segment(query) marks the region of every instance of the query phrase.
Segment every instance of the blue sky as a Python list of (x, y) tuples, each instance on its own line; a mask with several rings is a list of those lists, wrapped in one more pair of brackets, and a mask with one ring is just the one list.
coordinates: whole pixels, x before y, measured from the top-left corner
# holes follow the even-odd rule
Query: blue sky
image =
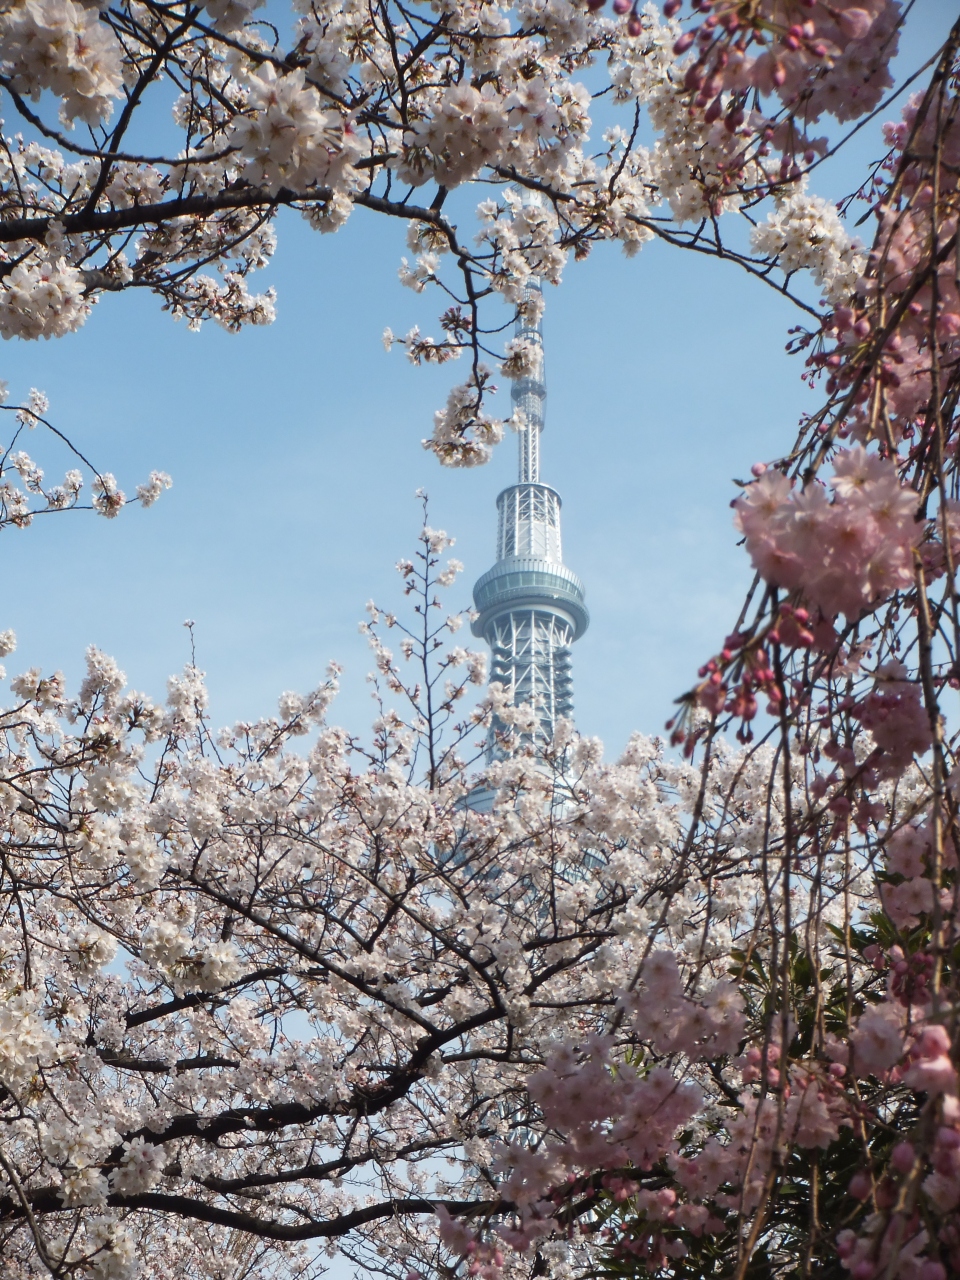
[[(255, 285), (279, 290), (276, 324), (232, 336), (209, 324), (197, 334), (172, 321), (150, 294), (106, 297), (77, 335), (47, 343), (8, 342), (0, 352), (0, 372), (17, 398), (36, 385), (50, 395), (52, 420), (129, 492), (154, 468), (171, 472), (175, 487), (151, 510), (131, 509), (112, 522), (85, 512), (37, 521), (28, 532), (3, 531), (5, 582), (0, 625), (18, 631), (19, 648), (6, 667), (62, 668), (75, 688), (89, 642), (114, 654), (135, 687), (157, 696), (190, 655), (183, 619), (195, 619), (198, 663), (207, 672), (216, 723), (271, 713), (282, 690), (311, 688), (333, 657), (346, 666), (334, 719), (360, 733), (374, 714), (364, 677), (371, 664), (357, 626), (369, 598), (396, 609), (403, 600), (393, 562), (411, 552), (418, 525), (417, 487), (430, 492), (432, 522), (454, 534), (467, 571), (449, 594), (452, 606), (469, 604), (470, 585), (494, 559), (495, 496), (515, 474), (516, 440), (508, 437), (487, 468), (446, 472), (419, 446), (459, 369), (413, 370), (401, 351), (383, 352), (382, 329), (437, 331), (438, 296), (412, 294), (396, 281), (405, 228), (360, 210), (339, 234), (320, 237), (294, 214), (279, 218), (279, 253)], [(789, 304), (730, 266), (654, 244), (629, 261), (612, 245), (568, 269), (561, 288), (548, 290), (544, 327), (549, 395), (541, 472), (563, 495), (565, 561), (584, 579), (593, 622), (573, 653), (578, 726), (617, 752), (634, 729), (659, 732), (672, 704), (733, 623), (750, 570), (730, 523), (731, 478), (787, 447), (800, 414), (817, 404), (800, 382), (801, 364), (783, 353), (787, 329), (798, 317)], [(899, 63), (910, 71), (933, 50), (955, 7), (940, 0), (920, 0)], [(862, 131), (847, 157), (812, 186), (835, 197), (855, 185), (860, 164), (880, 153), (879, 122)], [(53, 478), (70, 463), (34, 437), (25, 444)]]

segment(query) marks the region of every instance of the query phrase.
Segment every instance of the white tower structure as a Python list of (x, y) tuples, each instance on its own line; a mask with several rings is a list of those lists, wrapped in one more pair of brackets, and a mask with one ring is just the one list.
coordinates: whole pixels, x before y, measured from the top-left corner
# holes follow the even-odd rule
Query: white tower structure
[[(537, 743), (550, 741), (558, 718), (573, 715), (570, 645), (585, 632), (589, 621), (582, 582), (563, 562), (561, 543), (561, 499), (554, 489), (540, 481), (540, 438), (544, 423), (545, 387), (542, 336), (539, 316), (542, 310), (539, 281), (534, 280), (527, 286), (515, 333), (534, 350), (531, 373), (513, 384), (512, 397), (515, 407), (523, 411), (525, 424), (519, 432), (519, 481), (498, 494), (497, 561), (476, 583), (473, 591), (477, 615), (472, 631), (486, 640), (492, 651), (490, 680), (502, 683), (510, 692), (513, 704), (531, 703), (538, 715)], [(487, 754), (493, 754), (495, 738), (492, 731)]]

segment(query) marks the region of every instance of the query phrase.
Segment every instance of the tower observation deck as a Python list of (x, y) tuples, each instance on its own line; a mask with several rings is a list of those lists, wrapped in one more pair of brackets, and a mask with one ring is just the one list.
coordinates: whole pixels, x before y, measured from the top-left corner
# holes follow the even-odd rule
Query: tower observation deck
[[(492, 652), (490, 682), (501, 682), (510, 693), (513, 704), (532, 703), (537, 713), (537, 745), (551, 740), (558, 719), (573, 715), (570, 645), (585, 632), (589, 621), (581, 579), (563, 564), (561, 540), (561, 498), (553, 488), (540, 481), (540, 438), (544, 423), (545, 387), (542, 336), (539, 318), (542, 309), (539, 280), (527, 285), (516, 332), (534, 351), (531, 374), (513, 383), (513, 405), (524, 412), (525, 424), (519, 432), (519, 481), (498, 495), (497, 562), (475, 583), (473, 595), (478, 616), (471, 626), (474, 634), (485, 639)], [(492, 733), (487, 753), (492, 755), (494, 739)]]

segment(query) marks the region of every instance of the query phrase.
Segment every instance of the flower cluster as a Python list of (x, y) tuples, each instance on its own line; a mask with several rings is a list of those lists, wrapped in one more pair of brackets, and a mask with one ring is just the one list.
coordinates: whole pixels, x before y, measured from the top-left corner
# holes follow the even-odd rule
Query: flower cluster
[(491, 371), (481, 366), (476, 376), (451, 390), (445, 408), (436, 412), (433, 434), (422, 443), (447, 465), (472, 466), (488, 461), (492, 447), (503, 438), (504, 421), (489, 416), (482, 406), (484, 390), (490, 382)]
[(756, 253), (776, 260), (784, 271), (790, 273), (805, 269), (810, 270), (816, 283), (822, 288), (826, 301), (835, 308), (848, 303), (863, 273), (866, 257), (859, 243), (849, 235), (834, 205), (820, 197), (808, 195), (800, 186), (777, 198), (775, 210), (752, 232), (751, 243)]
[[(693, 47), (697, 52), (686, 74), (686, 87), (697, 92), (697, 104), (722, 116), (730, 129), (736, 129), (743, 106), (753, 89), (775, 96), (788, 106), (803, 103), (803, 123), (815, 123), (826, 111), (844, 122), (874, 108), (891, 84), (887, 66), (896, 37), (900, 7), (896, 0), (844, 0), (795, 4), (767, 0), (746, 12), (725, 0), (712, 0), (692, 6), (707, 16), (699, 27), (688, 30), (676, 44), (681, 52)], [(676, 0), (667, 0), (664, 11), (675, 14), (682, 5)]]
[(316, 89), (305, 84), (304, 72), (297, 71), (279, 76), (273, 67), (268, 64), (256, 74), (250, 73), (247, 78), (244, 112), (237, 117), (225, 135), (225, 142), (245, 158), (244, 178), (275, 196), (283, 187), (305, 195), (314, 187), (347, 187), (354, 177), (350, 162), (358, 153), (339, 113), (323, 111), (321, 99)]
[(91, 306), (86, 296), (85, 284), (81, 272), (61, 258), (38, 254), (34, 259), (17, 264), (4, 280), (0, 296), (0, 335), (5, 339), (14, 338), (60, 337), (81, 327), (90, 312)]
[(37, 102), (45, 90), (61, 99), (61, 117), (68, 124), (79, 118), (90, 126), (101, 124), (111, 113), (114, 100), (122, 97), (122, 47), (115, 33), (99, 19), (97, 8), (69, 0), (22, 0), (6, 8), (0, 22), (0, 60), (11, 74), (12, 86)]
[(772, 584), (800, 594), (830, 620), (842, 612), (853, 622), (866, 610), (913, 583), (914, 552), (926, 530), (917, 518), (918, 494), (901, 484), (894, 462), (858, 447), (837, 451), (833, 459), (832, 502), (825, 487), (818, 480), (797, 491), (786, 476), (776, 470), (765, 470), (735, 502), (736, 524), (745, 537), (746, 547), (759, 574)]

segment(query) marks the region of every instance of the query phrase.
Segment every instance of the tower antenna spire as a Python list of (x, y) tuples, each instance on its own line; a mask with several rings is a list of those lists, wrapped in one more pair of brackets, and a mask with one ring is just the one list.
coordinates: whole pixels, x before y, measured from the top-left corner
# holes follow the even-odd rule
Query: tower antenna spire
[(523, 289), (516, 324), (516, 337), (526, 343), (531, 352), (531, 372), (513, 383), (511, 396), (514, 407), (522, 413), (525, 423), (519, 431), (519, 484), (538, 483), (540, 478), (540, 438), (545, 422), (545, 408), (546, 392), (541, 318), (543, 308), (542, 287), (539, 279), (533, 276)]

